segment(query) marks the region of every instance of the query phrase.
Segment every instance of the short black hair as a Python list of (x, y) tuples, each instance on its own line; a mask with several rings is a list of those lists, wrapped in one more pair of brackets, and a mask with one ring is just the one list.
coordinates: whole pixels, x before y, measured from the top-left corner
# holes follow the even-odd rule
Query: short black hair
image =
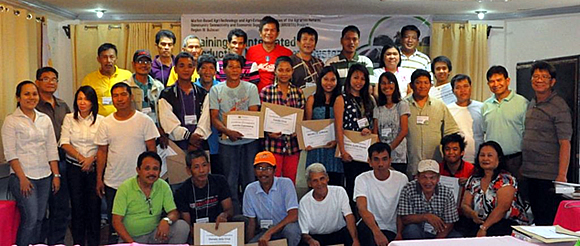
[(266, 16), (261, 19), (259, 27), (259, 32), (261, 32), (263, 28), (264, 25), (272, 23), (273, 25), (274, 23), (278, 32), (280, 31), (280, 25), (278, 21), (274, 18), (270, 16)]
[(181, 52), (176, 55), (174, 59), (174, 63), (176, 66), (179, 60), (179, 59), (184, 58), (190, 59), (193, 62), (191, 63), (195, 63), (195, 58), (188, 52)]
[(315, 43), (317, 43), (318, 39), (318, 34), (316, 30), (312, 28), (307, 26), (308, 27), (304, 27), (299, 30), (296, 37), (298, 42), (299, 41), (300, 41), (303, 34), (306, 34), (313, 35), (315, 39)]
[(189, 168), (191, 168), (193, 160), (198, 158), (200, 157), (204, 157), (206, 162), (209, 162), (209, 159), (205, 151), (201, 149), (197, 149), (197, 150), (187, 152), (185, 160), (186, 160), (186, 166)]
[(197, 65), (197, 69), (199, 72), (199, 70), (204, 63), (209, 63), (214, 65), (214, 68), (217, 68), (217, 61), (215, 57), (213, 55), (209, 54), (203, 54), (198, 57)]
[(233, 36), (242, 37), (244, 38), (244, 44), (248, 43), (247, 42), (247, 34), (244, 30), (238, 28), (230, 30), (227, 36), (228, 43), (232, 41), (233, 37)]
[[(500, 144), (494, 141), (488, 141), (486, 142), (485, 142), (480, 145), (475, 159), (473, 172), (472, 176), (475, 177), (482, 177), (485, 175), (484, 171), (481, 167), (479, 160), (479, 158), (482, 148), (488, 146), (493, 148), (496, 152), (498, 156), (498, 160), (499, 162), (498, 166), (493, 172), (492, 180), (494, 180), (498, 175), (501, 171), (510, 172), (507, 168), (506, 159)], [(513, 174), (511, 175), (515, 175), (517, 174)]]
[(420, 77), (427, 77), (431, 82), (431, 76), (429, 72), (425, 70), (421, 69), (416, 69), (412, 74), (410, 83), (413, 84), (417, 78), (418, 79)]
[(162, 165), (162, 160), (160, 156), (155, 152), (151, 151), (147, 151), (142, 153), (138, 156), (137, 168), (139, 168), (140, 169), (144, 159), (148, 157), (154, 158), (155, 160), (159, 162), (160, 169)]
[(509, 78), (508, 76), (508, 72), (506, 68), (500, 65), (495, 65), (491, 67), (490, 67), (487, 72), (486, 75), (487, 80), (489, 81), (490, 78), (495, 74), (499, 74), (503, 75), (505, 79)]
[(466, 146), (465, 138), (461, 135), (457, 133), (453, 133), (445, 136), (441, 139), (440, 143), (443, 149), (447, 144), (452, 143), (459, 143), (460, 149), (462, 151), (464, 151)]
[(172, 31), (168, 30), (161, 30), (156, 34), (155, 39), (155, 43), (158, 45), (162, 37), (166, 37), (172, 39), (173, 44), (177, 43), (176, 42), (176, 37), (174, 33)]
[(358, 36), (360, 39), (360, 31), (358, 27), (353, 25), (350, 25), (343, 28), (341, 35), (341, 40), (347, 34), (345, 33), (351, 32), (355, 32)]
[(462, 74), (457, 74), (452, 78), (450, 83), (453, 90), (455, 88), (455, 84), (460, 81), (467, 80), (470, 85), (472, 84), (471, 79), (468, 75)]
[(386, 66), (384, 61), (384, 57), (387, 50), (393, 48), (395, 48), (399, 54), (399, 61), (397, 65), (397, 67), (400, 67), (401, 65), (402, 60), (401, 57), (401, 51), (399, 47), (392, 43), (390, 43), (383, 46), (381, 52), (379, 59), (379, 68), (385, 68)]
[(544, 70), (549, 72), (550, 76), (554, 79), (556, 78), (557, 74), (555, 67), (551, 64), (547, 62), (543, 61), (537, 61), (533, 63), (531, 70), (531, 76), (533, 76), (534, 71), (539, 69), (540, 70)]
[(57, 79), (59, 75), (57, 71), (57, 70), (52, 67), (47, 66), (45, 67), (44, 67), (37, 69), (36, 74), (36, 80), (40, 80), (42, 75), (43, 74), (47, 72), (53, 72), (55, 75)]
[(281, 56), (277, 58), (275, 62), (275, 69), (278, 68), (279, 64), (283, 62), (287, 62), (291, 64), (289, 65), (292, 66), (292, 61), (290, 57), (288, 56)]
[(372, 154), (375, 153), (381, 153), (385, 151), (387, 151), (389, 155), (389, 159), (391, 156), (391, 148), (389, 145), (389, 144), (381, 142), (377, 142), (373, 144), (368, 148), (368, 157), (369, 159), (372, 158)]
[(446, 64), (448, 68), (449, 71), (452, 71), (452, 64), (449, 58), (445, 56), (439, 56), (434, 59), (433, 60), (431, 64), (431, 70), (434, 74), (435, 70), (435, 64), (438, 62), (442, 62)]
[(118, 53), (117, 48), (114, 44), (110, 43), (102, 43), (98, 48), (98, 54), (96, 55), (100, 56), (100, 54), (104, 51), (108, 51), (106, 50), (113, 49), (115, 52), (115, 56)]
[(401, 37), (403, 37), (406, 31), (413, 31), (417, 33), (417, 38), (420, 38), (421, 33), (417, 26), (413, 25), (407, 25), (403, 27), (402, 28), (400, 33)]
[(245, 62), (243, 57), (237, 54), (227, 53), (222, 60), (223, 65), (223, 69), (224, 69), (228, 66), (228, 62), (232, 60), (235, 60), (239, 62), (241, 67), (243, 67)]
[(120, 87), (121, 87), (125, 88), (129, 95), (130, 95), (131, 97), (132, 93), (130, 85), (124, 82), (119, 82), (115, 84), (114, 84), (111, 89), (110, 91), (112, 95), (115, 88), (116, 89)]

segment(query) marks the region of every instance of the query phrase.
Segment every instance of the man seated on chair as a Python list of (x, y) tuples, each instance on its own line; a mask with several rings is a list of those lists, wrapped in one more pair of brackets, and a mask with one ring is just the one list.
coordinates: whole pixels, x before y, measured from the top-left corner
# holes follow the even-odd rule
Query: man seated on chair
[[(163, 180), (159, 179), (162, 161), (158, 154), (148, 151), (139, 155), (137, 166), (137, 176), (126, 180), (119, 186), (114, 201), (112, 214), (112, 223), (120, 238), (124, 242), (181, 244), (186, 242), (189, 232), (189, 226), (184, 220), (179, 220), (179, 214), (175, 205), (172, 192), (169, 185)], [(166, 217), (160, 218), (163, 211), (167, 213)]]
[(405, 239), (443, 238), (452, 237), (462, 237), (459, 233), (453, 230), (453, 223), (459, 220), (457, 208), (457, 204), (451, 189), (443, 185), (439, 184), (439, 165), (435, 160), (427, 159), (419, 162), (417, 179), (410, 182), (403, 188), (399, 202), (398, 213), (404, 226), (403, 237)]

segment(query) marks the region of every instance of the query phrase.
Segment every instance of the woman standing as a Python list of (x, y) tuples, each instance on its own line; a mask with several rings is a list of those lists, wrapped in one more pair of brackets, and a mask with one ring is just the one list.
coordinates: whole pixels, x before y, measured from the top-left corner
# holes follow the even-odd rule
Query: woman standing
[[(396, 76), (400, 90), (401, 98), (405, 98), (409, 94), (411, 93), (411, 89), (409, 85), (410, 79), (414, 69), (405, 68), (401, 68), (401, 52), (398, 47), (393, 44), (388, 44), (383, 46), (380, 57), (379, 68), (374, 69), (373, 75), (370, 79), (372, 84), (376, 84), (379, 83), (379, 76), (386, 72), (391, 72)], [(379, 91), (378, 85), (374, 92), (375, 97), (378, 97)]]
[(26, 245), (40, 243), (40, 230), (48, 202), (49, 192), (57, 193), (60, 188), (60, 175), (57, 163), (59, 159), (55, 134), (49, 117), (35, 109), (39, 101), (39, 94), (37, 86), (32, 81), (23, 81), (18, 84), (16, 90), (17, 107), (15, 111), (6, 117), (2, 129), (2, 138), (5, 156), (11, 167), (9, 183), (10, 191), (15, 198), (21, 215), (21, 220), (17, 237), (17, 245)]
[(99, 245), (100, 239), (100, 200), (95, 192), (96, 188), (96, 182), (95, 163), (98, 146), (93, 142), (98, 128), (101, 121), (104, 117), (98, 114), (98, 102), (95, 90), (89, 86), (82, 86), (77, 91), (75, 95), (74, 108), (74, 112), (66, 115), (63, 122), (60, 145), (66, 152), (67, 176), (71, 200), (72, 214), (72, 226), (71, 230), (73, 239), (75, 245)]
[(407, 160), (406, 156), (407, 152), (407, 145), (406, 136), (408, 132), (408, 118), (410, 114), (410, 109), (407, 102), (401, 100), (398, 82), (396, 76), (390, 72), (385, 72), (380, 75), (379, 82), (379, 88), (378, 105), (373, 112), (373, 133), (378, 135), (381, 142), (389, 144), (392, 150), (391, 155), (391, 166), (396, 170), (405, 174)]
[[(293, 71), (292, 62), (288, 56), (277, 57), (275, 64), (275, 83), (263, 88), (260, 94), (261, 101), (290, 107), (304, 109), (305, 101), (302, 91), (291, 83)], [(283, 176), (289, 178), (295, 183), (296, 179), (297, 167), (300, 155), (298, 140), (295, 133), (291, 135), (285, 135), (280, 132), (278, 133), (268, 133), (265, 137), (264, 145), (265, 149), (273, 153), (276, 159), (276, 176)]]
[[(331, 66), (326, 66), (321, 71), (316, 83), (316, 92), (307, 99), (305, 111), (305, 120), (335, 119), (333, 107), (337, 97), (341, 95), (342, 88), (338, 83), (339, 74), (335, 68)], [(335, 151), (336, 141), (332, 141), (322, 148), (312, 149), (310, 145), (305, 148), (308, 151), (306, 163), (306, 167), (313, 163), (321, 163), (326, 167), (330, 185), (344, 186), (343, 181), (343, 167), (341, 159), (335, 157)]]

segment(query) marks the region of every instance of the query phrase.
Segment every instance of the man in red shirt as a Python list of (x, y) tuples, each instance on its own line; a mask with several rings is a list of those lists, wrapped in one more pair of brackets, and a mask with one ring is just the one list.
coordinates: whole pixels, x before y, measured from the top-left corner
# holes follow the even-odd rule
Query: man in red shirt
[(471, 175), (474, 168), (473, 164), (463, 160), (463, 157), (466, 145), (464, 137), (457, 133), (453, 133), (442, 138), (441, 143), (443, 150), (443, 162), (439, 163), (440, 169), (440, 175), (447, 176), (459, 178), (459, 185), (464, 186), (467, 180)]
[(283, 56), (290, 56), (294, 53), (291, 50), (275, 43), (279, 34), (280, 28), (279, 22), (274, 18), (270, 16), (265, 16), (260, 22), (259, 31), (262, 42), (261, 44), (257, 44), (249, 48), (246, 54), (246, 60), (257, 62), (260, 79), (260, 81), (257, 85), (259, 93), (264, 87), (273, 84), (275, 76), (274, 73), (275, 62), (278, 57)]

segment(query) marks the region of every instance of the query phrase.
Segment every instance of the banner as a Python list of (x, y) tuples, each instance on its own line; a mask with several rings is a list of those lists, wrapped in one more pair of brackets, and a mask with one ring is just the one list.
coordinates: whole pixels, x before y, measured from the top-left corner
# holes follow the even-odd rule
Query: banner
[[(431, 16), (409, 16), (397, 15), (393, 16), (369, 15), (270, 15), (280, 21), (280, 32), (277, 42), (281, 45), (298, 52), (296, 35), (300, 28), (307, 26), (314, 28), (318, 33), (318, 43), (314, 55), (323, 60), (339, 54), (342, 48), (340, 42), (342, 28), (351, 25), (357, 26), (361, 32), (358, 53), (368, 56), (377, 66), (382, 46), (391, 40), (400, 45), (400, 29), (406, 25), (414, 25), (418, 27), (421, 33), (420, 38), (419, 50), (429, 55), (429, 47), (432, 20)], [(261, 14), (257, 15), (246, 14), (242, 15), (181, 15), (181, 38), (190, 35), (195, 35), (199, 37), (205, 53), (210, 53), (218, 59), (223, 58), (227, 52), (227, 34), (231, 29), (240, 28), (248, 34), (247, 47), (261, 43), (258, 29), (260, 20), (266, 15)]]

